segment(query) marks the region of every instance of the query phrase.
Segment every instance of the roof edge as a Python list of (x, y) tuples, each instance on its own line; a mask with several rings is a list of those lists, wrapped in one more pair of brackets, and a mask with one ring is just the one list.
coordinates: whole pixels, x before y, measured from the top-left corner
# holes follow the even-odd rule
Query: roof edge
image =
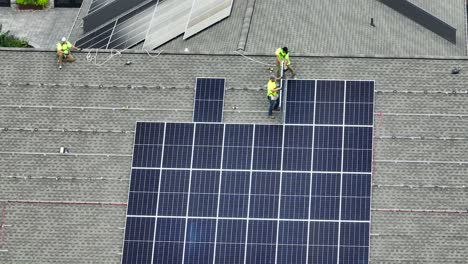
[[(437, 56), (425, 55), (403, 56), (373, 55), (360, 54), (356, 55), (338, 54), (310, 54), (312, 53), (304, 54), (299, 53), (289, 56), (300, 58), (300, 57), (307, 58), (350, 58), (383, 59), (399, 59), (444, 60), (468, 60), (468, 56)], [(245, 56), (266, 57), (270, 57), (274, 56), (273, 53), (247, 53), (249, 52), (240, 53), (237, 51), (232, 51), (232, 53), (220, 52), (165, 52), (164, 50), (158, 51), (153, 51), (149, 52), (144, 50), (126, 50), (120, 52), (123, 54), (159, 54), (160, 51), (162, 55), (194, 55), (217, 56), (240, 56), (240, 54)], [(55, 50), (43, 48), (10, 48), (0, 47), (0, 52), (54, 52), (55, 54)], [(96, 51), (99, 53), (115, 54), (115, 50), (93, 49), (83, 49), (80, 53), (95, 53)]]

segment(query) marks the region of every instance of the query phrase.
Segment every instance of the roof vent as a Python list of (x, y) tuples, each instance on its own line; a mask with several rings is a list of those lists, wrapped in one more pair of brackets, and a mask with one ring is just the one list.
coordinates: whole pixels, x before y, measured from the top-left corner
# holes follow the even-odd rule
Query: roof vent
[(417, 23), (421, 25), (435, 33), (454, 44), (456, 44), (456, 29), (433, 15), (412, 3), (406, 0), (378, 0), (388, 6)]

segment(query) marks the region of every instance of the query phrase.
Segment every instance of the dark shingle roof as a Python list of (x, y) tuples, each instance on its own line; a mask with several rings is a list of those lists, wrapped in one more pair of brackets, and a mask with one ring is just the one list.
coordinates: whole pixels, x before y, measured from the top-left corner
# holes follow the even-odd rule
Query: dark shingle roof
[[(225, 122), (260, 123), (272, 122), (266, 116), (265, 84), (270, 74), (266, 67), (236, 55), (164, 54), (152, 59), (144, 53), (128, 53), (115, 57), (102, 66), (86, 62), (85, 53), (76, 53), (77, 61), (58, 71), (54, 52), (13, 50), (1, 50), (0, 55), (0, 136), (0, 200), (86, 201), (91, 202), (127, 202), (133, 132), (136, 121), (191, 121), (195, 77), (225, 77), (227, 82)], [(301, 79), (363, 79), (376, 81), (376, 143), (371, 246), (371, 262), (376, 263), (462, 263), (468, 258), (466, 233), (467, 227), (466, 214), (410, 212), (388, 212), (383, 209), (465, 210), (468, 199), (466, 192), (468, 168), (466, 156), (468, 149), (468, 114), (465, 106), (468, 102), (467, 74), (464, 70), (468, 65), (468, 59), (422, 58), (320, 57), (292, 57)], [(125, 206), (60, 204), (27, 204), (13, 202), (5, 204), (8, 225), (5, 231), (7, 253), (0, 252), (0, 263), (34, 262), (39, 263), (61, 262), (74, 263), (91, 262), (114, 263), (120, 260), (125, 219)], [(57, 154), (60, 146), (68, 146), (73, 154), (65, 157)], [(270, 64), (275, 60), (272, 56), (253, 56), (257, 60)], [(457, 75), (451, 74), (451, 68), (461, 65), (462, 71)], [(97, 61), (104, 62), (108, 54), (102, 53)]]

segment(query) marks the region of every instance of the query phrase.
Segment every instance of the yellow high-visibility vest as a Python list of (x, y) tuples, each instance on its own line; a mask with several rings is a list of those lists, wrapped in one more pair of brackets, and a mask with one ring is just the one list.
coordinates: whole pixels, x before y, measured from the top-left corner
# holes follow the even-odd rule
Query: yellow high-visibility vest
[(63, 51), (64, 54), (69, 54), (70, 49), (74, 46), (68, 41), (62, 44), (60, 41), (57, 45), (57, 51)]
[(267, 91), (267, 96), (275, 96), (279, 93), (276, 91), (273, 90), (277, 88), (276, 81), (269, 80), (271, 81), (268, 82)]
[(283, 60), (287, 59), (289, 62), (289, 53), (285, 53), (282, 48), (278, 48), (275, 52), (276, 55), (282, 60)]

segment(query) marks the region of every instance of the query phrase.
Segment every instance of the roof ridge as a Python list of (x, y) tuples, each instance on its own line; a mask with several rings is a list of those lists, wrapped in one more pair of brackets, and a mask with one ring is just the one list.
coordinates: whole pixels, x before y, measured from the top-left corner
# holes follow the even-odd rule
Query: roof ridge
[[(425, 55), (403, 56), (396, 56), (380, 55), (376, 54), (372, 55), (366, 54), (355, 55), (347, 54), (324, 54), (302, 53), (297, 54), (292, 54), (289, 56), (299, 58), (301, 57), (306, 58), (335, 58), (378, 59), (392, 59), (396, 60), (401, 59), (409, 59), (432, 60), (468, 60), (468, 56), (441, 56)], [(161, 55), (171, 55), (200, 56), (198, 55), (207, 56), (241, 56), (235, 52), (237, 51), (227, 52), (166, 52), (162, 51)], [(0, 52), (35, 52), (39, 53), (46, 52), (56, 52), (52, 49), (42, 48), (8, 48), (0, 47)], [(89, 49), (83, 49), (80, 53), (87, 53), (97, 51), (100, 53), (107, 53), (111, 54), (115, 50)], [(272, 57), (275, 55), (268, 53), (252, 53), (244, 52), (245, 56), (268, 57)], [(124, 51), (119, 51), (123, 54), (137, 54), (148, 55), (147, 51), (135, 50), (126, 50)]]

